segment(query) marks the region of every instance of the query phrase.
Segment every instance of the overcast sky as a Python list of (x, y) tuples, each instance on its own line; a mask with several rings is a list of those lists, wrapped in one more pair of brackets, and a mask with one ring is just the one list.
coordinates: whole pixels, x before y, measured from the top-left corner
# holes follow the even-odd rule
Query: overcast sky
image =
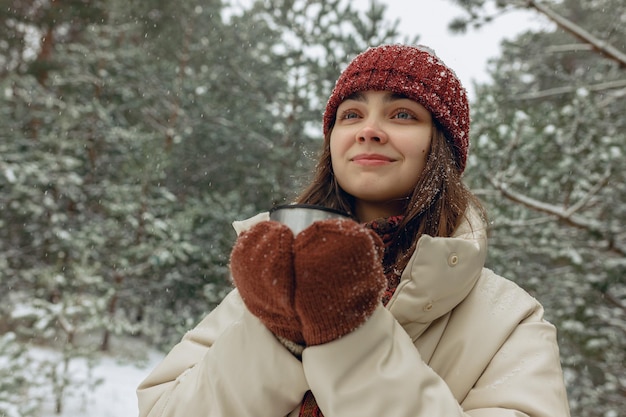
[[(462, 9), (448, 0), (379, 0), (387, 6), (388, 18), (400, 20), (400, 32), (411, 37), (416, 35), (420, 36), (419, 42), (432, 48), (457, 74), (468, 91), (473, 94), (471, 81), (484, 81), (489, 80), (485, 71), (488, 58), (499, 55), (499, 44), (503, 38), (512, 38), (517, 34), (532, 27), (538, 28), (540, 24), (546, 25), (546, 21), (532, 11), (517, 12), (504, 15), (480, 30), (473, 29), (462, 35), (450, 34), (447, 27), (452, 19), (462, 14)], [(354, 0), (353, 5), (364, 10), (368, 7), (370, 0)]]

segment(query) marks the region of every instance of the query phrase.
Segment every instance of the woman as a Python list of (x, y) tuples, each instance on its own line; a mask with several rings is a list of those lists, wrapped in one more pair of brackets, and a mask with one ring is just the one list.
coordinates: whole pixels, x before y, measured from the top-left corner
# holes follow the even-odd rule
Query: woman
[(355, 220), (321, 220), (295, 236), (285, 225), (269, 221), (266, 212), (234, 225), (239, 235), (231, 255), (231, 270), (236, 289), (178, 344), (138, 389), (140, 416), (392, 416), (553, 417), (569, 415), (554, 327), (543, 319), (543, 307), (518, 286), (484, 267), (487, 243), (483, 208), (462, 182), (469, 145), (469, 109), (466, 93), (453, 71), (425, 47), (386, 45), (365, 50), (350, 63), (336, 83), (323, 116), (325, 140), (314, 180), (297, 201), (347, 211)]

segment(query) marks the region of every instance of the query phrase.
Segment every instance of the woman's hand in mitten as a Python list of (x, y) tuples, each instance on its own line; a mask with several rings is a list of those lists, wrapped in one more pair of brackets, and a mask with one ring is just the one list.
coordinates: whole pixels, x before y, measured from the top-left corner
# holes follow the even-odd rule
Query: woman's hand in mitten
[(255, 225), (250, 229), (241, 233), (236, 242), (231, 253), (230, 264), (234, 282), (247, 308), (271, 331), (277, 336), (299, 344), (304, 342), (301, 331), (301, 326), (294, 308), (294, 295), (295, 283), (294, 279), (293, 252), (294, 235), (288, 227), (275, 221), (265, 221)]
[(381, 298), (386, 285), (386, 280), (382, 267), (383, 244), (378, 235), (353, 220), (320, 220), (297, 235), (294, 245), (294, 260), (296, 280), (295, 308), (302, 325), (303, 336), (307, 346), (326, 343), (348, 334), (363, 324), (381, 302)]

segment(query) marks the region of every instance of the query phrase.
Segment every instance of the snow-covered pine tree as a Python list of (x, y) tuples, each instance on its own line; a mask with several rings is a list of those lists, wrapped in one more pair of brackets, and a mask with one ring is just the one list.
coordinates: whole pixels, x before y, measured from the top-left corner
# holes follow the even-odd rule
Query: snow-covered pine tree
[(557, 324), (572, 414), (584, 417), (620, 416), (626, 390), (626, 222), (626, 118), (626, 63), (624, 52), (617, 50), (626, 44), (626, 5), (619, 0), (577, 1), (542, 1), (499, 2), (476, 0), (459, 2), (473, 12), (468, 22), (488, 22), (488, 10), (500, 12), (509, 8), (530, 7), (544, 23), (543, 29), (530, 31), (502, 44), (502, 53), (488, 66), (492, 81), (476, 88), (476, 99), (473, 107), (472, 150), (468, 178), (487, 204), (491, 215), (491, 266), (532, 292), (545, 305), (547, 318)]

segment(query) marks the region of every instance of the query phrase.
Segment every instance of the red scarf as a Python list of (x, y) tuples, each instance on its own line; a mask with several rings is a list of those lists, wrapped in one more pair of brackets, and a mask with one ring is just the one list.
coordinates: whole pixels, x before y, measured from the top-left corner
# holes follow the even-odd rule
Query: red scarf
[[(381, 238), (387, 249), (390, 245), (393, 234), (396, 230), (400, 221), (402, 220), (403, 216), (394, 216), (386, 219), (382, 218), (364, 224), (364, 226), (373, 229)], [(393, 295), (399, 283), (401, 271), (396, 271), (392, 265), (384, 265), (385, 274), (388, 284), (382, 299), (383, 304), (386, 305)], [(310, 390), (305, 393), (300, 410), (299, 417), (324, 417), (318, 406), (313, 394)]]

